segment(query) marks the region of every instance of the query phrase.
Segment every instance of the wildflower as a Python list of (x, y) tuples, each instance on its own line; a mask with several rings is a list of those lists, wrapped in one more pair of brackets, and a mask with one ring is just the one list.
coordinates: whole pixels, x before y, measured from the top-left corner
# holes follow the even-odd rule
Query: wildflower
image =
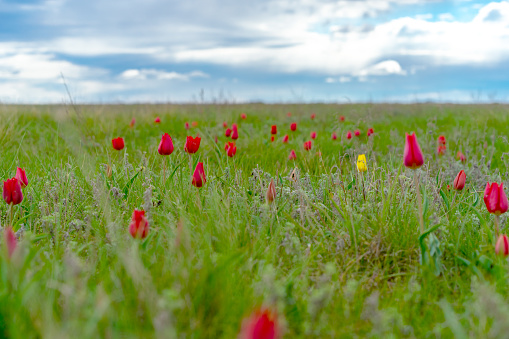
[(113, 139), (112, 140), (112, 145), (114, 149), (119, 151), (123, 149), (125, 145), (124, 143), (124, 139), (120, 137)]
[(145, 210), (140, 210), (134, 209), (131, 222), (129, 226), (129, 232), (133, 238), (138, 239), (144, 239), (148, 234), (149, 229), (149, 225), (147, 220), (145, 216)]
[(23, 196), (21, 186), (17, 178), (12, 178), (5, 181), (4, 180), (3, 193), (3, 197), (4, 201), (8, 204), (16, 205), (22, 202), (23, 198)]
[(247, 117), (248, 116), (244, 113), (241, 114), (241, 119), (244, 119), (244, 121)]
[(289, 111), (287, 114), (288, 117), (291, 117), (292, 115), (291, 111), (290, 113)]
[(14, 252), (17, 246), (17, 241), (16, 236), (12, 228), (13, 227), (6, 227), (4, 231), (4, 236), (5, 244), (7, 248), (7, 252), (9, 257), (10, 258)]
[(367, 171), (367, 163), (365, 154), (361, 154), (358, 156), (357, 163), (357, 168), (359, 172), (363, 172)]
[(316, 139), (317, 134), (315, 133), (317, 132), (312, 131), (314, 132), (311, 132), (310, 136), (312, 139)]
[(503, 187), (503, 183), (500, 184), (500, 187), (496, 182), (491, 184), (487, 183), (484, 194), (484, 201), (487, 208), (489, 212), (493, 214), (498, 215), (505, 213), (508, 209), (508, 201), (505, 193)]
[(445, 136), (441, 135), (440, 135), (437, 141), (439, 146), (444, 146), (446, 145), (446, 141)]
[(228, 157), (232, 157), (236, 154), (236, 150), (237, 150), (236, 146), (234, 142), (227, 142), (226, 146), (225, 144), (225, 149)]
[(28, 182), (27, 177), (25, 172), (22, 168), (18, 167), (17, 168), (17, 169), (15, 177), (19, 182), (22, 188), (26, 187), (28, 184)]
[(233, 131), (229, 128), (227, 128), (225, 132), (225, 136), (227, 137), (231, 137), (230, 136), (232, 132)]
[(458, 160), (459, 160), (464, 163), (465, 161), (466, 163), (466, 158), (464, 154), (460, 151), (458, 151), (456, 156)]
[(232, 124), (232, 133), (231, 138), (234, 140), (238, 139), (238, 128), (236, 124)]
[(504, 235), (500, 235), (496, 243), (495, 249), (495, 253), (500, 256), (507, 257), (509, 254), (509, 240), (507, 236), (508, 235), (502, 234)]
[(289, 136), (287, 135), (285, 135), (282, 140), (283, 143), (287, 143), (289, 139)]
[(304, 144), (304, 149), (307, 151), (311, 150), (312, 146), (312, 142), (310, 139), (308, 142), (307, 140)]
[(154, 123), (159, 124), (161, 121), (160, 117), (156, 117), (154, 121)]
[(446, 148), (445, 146), (438, 146), (437, 149), (437, 153), (439, 156), (443, 156), (445, 154)]
[(195, 169), (192, 179), (192, 183), (195, 187), (199, 188), (203, 186), (206, 182), (206, 179), (202, 162), (198, 162), (198, 163)]
[(340, 116), (339, 119), (342, 123), (343, 122), (345, 121), (345, 117), (344, 116)]
[(168, 133), (164, 133), (162, 136), (158, 149), (159, 154), (164, 155), (169, 155), (173, 152), (174, 148), (174, 146), (171, 138)]
[(312, 120), (315, 119), (316, 115), (317, 114), (313, 113), (312, 112), (311, 117)]
[(189, 130), (190, 126), (188, 122), (185, 122), (185, 129), (188, 130)]
[(201, 138), (198, 136), (194, 138), (191, 136), (187, 136), (185, 145), (184, 149), (187, 153), (192, 154), (197, 152), (200, 146)]
[(404, 165), (409, 168), (416, 169), (422, 166), (424, 162), (424, 160), (422, 152), (416, 138), (415, 133), (410, 134), (409, 136), (406, 132), (406, 136), (404, 152)]
[(248, 318), (243, 321), (241, 331), (239, 335), (239, 339), (276, 339), (280, 338), (280, 335), (278, 327), (277, 318), (275, 314), (268, 310), (257, 310)]
[(271, 134), (273, 135), (277, 134), (277, 127), (276, 125), (272, 125), (271, 128)]
[(272, 178), (271, 181), (269, 184), (266, 194), (266, 200), (269, 204), (273, 202), (276, 196), (276, 192), (274, 182)]
[(358, 129), (354, 131), (354, 135), (357, 137), (361, 136), (360, 135), (360, 130)]
[(297, 122), (296, 124), (295, 122), (291, 124), (290, 127), (291, 131), (296, 131), (297, 129)]
[(350, 131), (348, 131), (346, 135), (346, 136), (349, 141), (352, 137), (352, 132)]
[(227, 122), (223, 122), (223, 126), (224, 128), (228, 128), (228, 126)]
[(288, 157), (289, 160), (295, 160), (296, 158), (296, 154), (294, 150), (291, 150), (291, 151)]
[(191, 124), (192, 127), (197, 127), (198, 126), (198, 122), (197, 121), (193, 121)]
[(466, 180), (466, 175), (463, 169), (458, 174), (454, 180), (453, 185), (454, 189), (460, 191), (464, 188)]
[(135, 118), (132, 118), (131, 122), (130, 123), (130, 128), (133, 128), (136, 122)]
[(336, 132), (333, 132), (332, 135), (332, 140), (337, 140), (337, 136)]

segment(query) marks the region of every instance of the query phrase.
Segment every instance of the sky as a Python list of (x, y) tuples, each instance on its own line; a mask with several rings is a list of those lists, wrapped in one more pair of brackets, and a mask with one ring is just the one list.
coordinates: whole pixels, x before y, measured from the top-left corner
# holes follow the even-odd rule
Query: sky
[(161, 0), (0, 0), (0, 103), (60, 103), (69, 101), (66, 84), (74, 101), (81, 103), (242, 102), (419, 102), (428, 101), (461, 103), (484, 102), (509, 102), (509, 1), (446, 0)]

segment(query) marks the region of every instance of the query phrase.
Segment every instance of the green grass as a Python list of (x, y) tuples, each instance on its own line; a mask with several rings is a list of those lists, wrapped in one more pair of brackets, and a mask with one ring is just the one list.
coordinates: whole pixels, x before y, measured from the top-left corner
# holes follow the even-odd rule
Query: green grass
[[(286, 338), (408, 337), (431, 338), (440, 337), (505, 338), (509, 330), (508, 261), (494, 255), (494, 220), (485, 207), (481, 196), (487, 181), (507, 181), (509, 107), (500, 105), (250, 105), (200, 105), (64, 106), (0, 106), (0, 174), (3, 181), (15, 175), (16, 165), (25, 168), (29, 182), (21, 205), (15, 206), (14, 230), (24, 229), (16, 252), (10, 260), (2, 247), (0, 274), (0, 337), (41, 338), (236, 338), (244, 318), (261, 305), (276, 310)], [(423, 242), (430, 253), (428, 265), (420, 265), (419, 225), (413, 173), (402, 165), (405, 132), (415, 131), (425, 156), (425, 166), (418, 170), (425, 207), (425, 228), (438, 227)], [(192, 186), (187, 154), (182, 150), (187, 133), (203, 137), (200, 150), (192, 156), (193, 164), (203, 161), (208, 182), (200, 190)], [(127, 231), (134, 208), (146, 209), (151, 229), (146, 240), (134, 240)], [(226, 156), (223, 121), (239, 123), (238, 152), (233, 159)], [(462, 168), (467, 174), (467, 188), (456, 196), (445, 188)], [(166, 158), (157, 154), (157, 146), (164, 131), (172, 136), (176, 151)], [(272, 206), (265, 204), (265, 193), (271, 178), (276, 182), (277, 198)], [(446, 156), (436, 158), (436, 140), (441, 133), (448, 139)], [(361, 179), (355, 166), (358, 153), (367, 156), (368, 171)], [(111, 138), (124, 136), (126, 148), (119, 152), (112, 149)], [(9, 224), (9, 205), (0, 203), (1, 226)], [(309, 153), (302, 149), (312, 130), (319, 134)], [(346, 131), (360, 128), (362, 137), (346, 141)], [(270, 143), (270, 125), (278, 125), (277, 141)], [(459, 149), (468, 157), (465, 165), (454, 158)], [(198, 126), (187, 131), (183, 124), (197, 120)], [(296, 183), (288, 178), (295, 167), (299, 175)], [(297, 152), (297, 161), (287, 160), (291, 149)], [(291, 136), (288, 145), (279, 141), (286, 133)], [(366, 130), (372, 126), (376, 133), (368, 140)], [(297, 132), (290, 132), (290, 122), (298, 122)], [(107, 163), (113, 167), (113, 177), (107, 178)], [(501, 230), (506, 231), (506, 216), (501, 216)], [(129, 129), (131, 117), (137, 118), (135, 128)], [(161, 116), (161, 125), (153, 124), (154, 117)], [(331, 140), (332, 131), (338, 132), (338, 141)], [(240, 120), (241, 111), (247, 114), (247, 120)], [(339, 114), (347, 118), (340, 124)]]

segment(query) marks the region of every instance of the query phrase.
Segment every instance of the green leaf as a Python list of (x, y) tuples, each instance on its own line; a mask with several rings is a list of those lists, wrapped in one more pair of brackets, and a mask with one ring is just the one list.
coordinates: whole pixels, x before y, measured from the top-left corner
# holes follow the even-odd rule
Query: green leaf
[(444, 191), (441, 188), (440, 192), (439, 192), (447, 208), (448, 211), (450, 208), (450, 204), (448, 199)]

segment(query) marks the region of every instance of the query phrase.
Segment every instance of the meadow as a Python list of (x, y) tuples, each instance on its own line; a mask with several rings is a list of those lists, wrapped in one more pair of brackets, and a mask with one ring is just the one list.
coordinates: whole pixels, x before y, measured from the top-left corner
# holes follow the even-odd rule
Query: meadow
[[(0, 338), (249, 338), (243, 331), (256, 312), (268, 312), (275, 328), (273, 338), (507, 338), (509, 331), (509, 267), (506, 258), (495, 253), (495, 217), (487, 211), (483, 198), (486, 182), (507, 182), (509, 159), (509, 105), (374, 104), (216, 105), (66, 105), (44, 106), (0, 105), (0, 174), (3, 181), (15, 177), (17, 166), (25, 170), (28, 184), (23, 190), (23, 200), (15, 206), (0, 201), (0, 222), (5, 231), (11, 224), (17, 239), (11, 252), (13, 240), (2, 236), (0, 259)], [(415, 171), (402, 165), (406, 134), (414, 131), (424, 155), (424, 165)], [(134, 209), (144, 210), (149, 229), (144, 236), (133, 237), (129, 230)], [(235, 155), (227, 156), (224, 124), (238, 126)], [(175, 150), (168, 156), (157, 152), (164, 132), (171, 136)], [(201, 136), (200, 148), (193, 155), (183, 151), (187, 136)], [(202, 162), (206, 181), (199, 188), (192, 185), (194, 168)], [(461, 169), (467, 174), (464, 190), (454, 190), (453, 181)], [(424, 233), (421, 229), (414, 174), (418, 175)], [(443, 156), (437, 153), (437, 140), (441, 134), (447, 139)], [(367, 172), (358, 172), (357, 158), (365, 153)], [(115, 151), (111, 139), (122, 137), (126, 147)], [(500, 232), (506, 233), (507, 213), (500, 215)], [(271, 180), (274, 185), (272, 202), (266, 200)], [(361, 135), (346, 139), (347, 132), (359, 129)], [(457, 158), (458, 150), (466, 156), (464, 163)], [(311, 139), (311, 150), (305, 150), (303, 144)], [(272, 142), (271, 125), (278, 126)], [(288, 159), (293, 149), (296, 159)]]

